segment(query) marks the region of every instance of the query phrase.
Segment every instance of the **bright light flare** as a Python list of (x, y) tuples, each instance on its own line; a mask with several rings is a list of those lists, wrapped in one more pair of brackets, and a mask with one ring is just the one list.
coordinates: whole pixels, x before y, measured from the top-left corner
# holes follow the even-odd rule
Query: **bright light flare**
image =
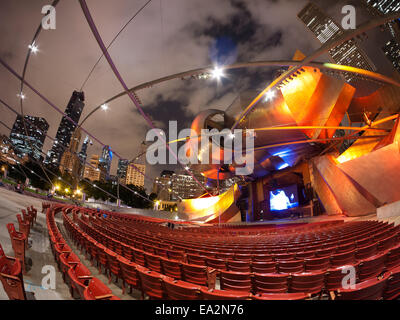
[(265, 94), (265, 98), (264, 101), (267, 102), (271, 100), (275, 97), (275, 92), (273, 91), (269, 91)]
[(223, 69), (219, 67), (215, 67), (211, 74), (212, 78), (215, 79), (220, 80), (220, 78), (224, 76), (224, 74)]
[(101, 108), (103, 111), (107, 111), (109, 107), (108, 106), (107, 104), (103, 104), (102, 103)]
[(25, 94), (22, 92), (16, 95), (22, 100), (25, 100), (26, 98)]
[(32, 44), (28, 46), (32, 53), (35, 54), (38, 52), (38, 46), (33, 43), (34, 44)]

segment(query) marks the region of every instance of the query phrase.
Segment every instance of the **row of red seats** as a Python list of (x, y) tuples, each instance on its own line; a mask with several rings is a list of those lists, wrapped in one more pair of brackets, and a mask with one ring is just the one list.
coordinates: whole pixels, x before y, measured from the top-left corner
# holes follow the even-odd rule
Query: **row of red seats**
[[(110, 275), (113, 274), (118, 278), (122, 278), (123, 282), (123, 294), (125, 291), (125, 284), (129, 284), (131, 291), (134, 287), (142, 292), (142, 298), (145, 294), (152, 299), (248, 299), (252, 298), (256, 299), (281, 300), (307, 299), (309, 295), (304, 293), (270, 294), (259, 294), (253, 295), (249, 293), (245, 293), (231, 290), (215, 290), (215, 280), (212, 276), (213, 271), (206, 267), (186, 265), (185, 273), (187, 281), (174, 279), (173, 272), (168, 276), (147, 268), (129, 260), (98, 243), (89, 235), (77, 227), (73, 221), (64, 213), (64, 224), (68, 232), (77, 244), (90, 256), (92, 261), (96, 260)], [(188, 282), (196, 280), (199, 284), (195, 284)], [(165, 263), (173, 262), (165, 259)]]
[[(156, 272), (163, 272), (170, 275), (174, 278), (181, 279), (180, 273), (184, 273), (188, 266), (184, 263), (173, 261), (146, 253), (142, 253), (142, 257), (138, 263), (145, 265)], [(393, 264), (395, 261), (400, 262), (400, 248), (398, 247), (388, 252), (379, 255), (371, 259), (363, 261), (354, 267), (361, 269), (359, 280), (361, 280), (378, 275), (384, 271), (384, 262), (390, 253), (392, 259), (388, 260)], [(251, 284), (251, 277), (253, 276), (249, 273), (233, 273), (221, 272), (221, 288), (227, 288), (236, 290), (240, 290), (240, 285), (232, 285), (230, 288), (226, 283), (234, 283), (235, 281), (242, 284), (246, 282), (245, 289), (250, 292)], [(325, 273), (311, 273), (307, 274), (293, 275), (294, 279), (302, 279), (312, 287), (307, 290), (304, 286), (302, 290), (310, 291), (314, 293), (316, 287), (319, 293), (324, 287), (324, 283)], [(341, 282), (343, 275), (340, 267), (335, 270), (330, 270), (326, 273), (328, 282), (328, 288), (333, 289), (337, 289), (341, 287)], [(253, 275), (257, 279), (263, 278), (263, 280), (255, 283), (265, 283), (265, 279), (277, 279), (284, 280), (283, 283), (277, 284), (281, 286), (279, 290), (284, 292), (288, 290), (287, 279), (291, 276), (287, 274), (281, 275), (272, 274), (268, 275)], [(182, 278), (188, 278), (193, 282), (199, 284), (206, 284), (206, 276), (200, 277), (198, 272), (195, 277), (191, 278), (187, 276)], [(272, 284), (272, 288), (256, 286), (255, 292), (269, 290), (273, 291), (277, 289)], [(309, 280), (316, 277), (320, 280), (320, 284), (316, 286)], [(229, 278), (228, 275), (233, 275), (235, 279)], [(180, 266), (184, 271), (178, 272)], [(94, 235), (99, 233), (93, 230)], [(116, 274), (118, 274), (118, 268), (116, 268)], [(289, 264), (294, 262), (286, 261)], [(296, 271), (301, 273), (301, 270)], [(134, 256), (136, 257), (134, 250)], [(300, 261), (295, 262), (299, 263)]]
[(63, 275), (63, 280), (70, 284), (71, 295), (74, 296), (74, 292), (78, 293), (81, 299), (90, 300), (119, 300), (119, 298), (112, 294), (112, 291), (98, 279), (92, 276), (89, 270), (81, 263), (79, 258), (72, 251), (63, 237), (56, 224), (54, 217), (59, 211), (65, 211), (67, 207), (60, 205), (54, 205), (47, 208), (46, 217), (51, 247), (57, 263)]
[(10, 223), (6, 225), (9, 233), (11, 242), (15, 257), (6, 256), (0, 244), (0, 279), (3, 285), (3, 287), (10, 300), (26, 300), (26, 294), (24, 286), (23, 276), (26, 272), (25, 263), (25, 251), (27, 247), (29, 234), (30, 234), (30, 229), (36, 221), (37, 211), (33, 206), (27, 208), (27, 210), (22, 209), (23, 219), (20, 214), (17, 214), (17, 218), (19, 225), (19, 231), (16, 230), (14, 224)]
[[(354, 263), (370, 257), (393, 246), (396, 242), (398, 235), (396, 230), (392, 230), (387, 237), (374, 243), (372, 237), (370, 237), (370, 242), (363, 241), (364, 246), (353, 250), (357, 246), (354, 242), (340, 246), (327, 248), (314, 251), (303, 252), (299, 254), (289, 253), (284, 254), (268, 255), (236, 255), (232, 252), (230, 255), (216, 254), (216, 258), (192, 254), (185, 254), (188, 262), (194, 264), (205, 265), (222, 270), (229, 270), (243, 272), (297, 272), (317, 270), (325, 270), (331, 267)], [(167, 256), (171, 256), (171, 250), (167, 250), (153, 246), (143, 246), (144, 251), (157, 255), (164, 255), (167, 251)], [(175, 251), (175, 256), (179, 255), (179, 251)], [(230, 260), (233, 258), (240, 258), (240, 260)], [(99, 229), (105, 230), (94, 224)], [(254, 261), (248, 261), (253, 257)], [(179, 260), (178, 256), (174, 258)], [(227, 256), (232, 258), (226, 259)]]
[[(366, 222), (362, 224), (363, 229), (362, 231), (348, 230), (349, 234), (345, 240), (341, 234), (341, 239), (332, 237), (328, 240), (324, 240), (314, 241), (310, 243), (306, 242), (300, 243), (294, 246), (287, 243), (278, 247), (273, 247), (265, 245), (256, 249), (255, 245), (243, 247), (242, 250), (237, 246), (227, 247), (227, 245), (222, 246), (217, 244), (212, 246), (207, 245), (203, 241), (201, 244), (205, 251), (213, 252), (218, 251), (222, 254), (224, 252), (228, 253), (228, 254), (233, 252), (240, 253), (240, 252), (257, 254), (266, 253), (273, 254), (301, 252), (305, 250), (312, 250), (325, 249), (334, 246), (345, 246), (355, 242), (361, 247), (364, 243), (368, 233), (374, 233), (374, 237), (379, 241), (379, 237), (384, 237), (385, 229), (390, 228), (399, 229), (389, 225), (377, 222), (370, 223)], [(148, 235), (144, 234), (137, 235), (128, 231), (124, 231), (128, 227), (120, 226), (113, 228), (108, 225), (107, 228), (123, 237), (140, 237), (144, 242), (146, 238), (151, 242), (168, 242), (172, 245), (181, 246), (188, 249), (191, 247), (198, 252), (199, 243), (192, 243), (187, 239), (183, 242), (178, 241), (175, 239), (169, 240), (167, 235), (164, 235), (150, 238)], [(98, 219), (105, 224), (109, 224), (111, 219)]]

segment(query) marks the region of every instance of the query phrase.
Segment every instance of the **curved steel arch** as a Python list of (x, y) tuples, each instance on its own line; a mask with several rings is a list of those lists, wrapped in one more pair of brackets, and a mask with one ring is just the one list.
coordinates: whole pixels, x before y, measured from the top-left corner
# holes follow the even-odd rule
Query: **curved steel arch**
[[(341, 65), (330, 63), (311, 62), (303, 65), (301, 61), (288, 60), (276, 61), (259, 61), (239, 63), (229, 65), (224, 67), (224, 70), (228, 70), (253, 67), (281, 66), (304, 66), (315, 67), (324, 70), (334, 70), (362, 75), (369, 78), (400, 87), (400, 82), (381, 74), (358, 68)], [(163, 77), (158, 79), (143, 83), (129, 89), (129, 92), (135, 92), (152, 86), (160, 83), (179, 78), (212, 72), (213, 68), (212, 66), (195, 69)], [(127, 94), (127, 92), (122, 92), (105, 101), (91, 111), (81, 122), (78, 126), (82, 126), (85, 121), (97, 111), (101, 108), (102, 105), (109, 103)]]
[(292, 75), (301, 67), (311, 62), (320, 56), (344, 42), (350, 40), (366, 31), (374, 28), (381, 25), (397, 19), (400, 17), (400, 12), (385, 16), (374, 19), (363, 24), (356, 29), (347, 31), (343, 33), (340, 37), (327, 42), (312, 54), (301, 61), (299, 66), (292, 67), (286, 72), (281, 75), (277, 78), (260, 93), (248, 106), (241, 114), (234, 124), (231, 129), (235, 129), (248, 113), (258, 102), (264, 95), (268, 91), (275, 87), (288, 77)]

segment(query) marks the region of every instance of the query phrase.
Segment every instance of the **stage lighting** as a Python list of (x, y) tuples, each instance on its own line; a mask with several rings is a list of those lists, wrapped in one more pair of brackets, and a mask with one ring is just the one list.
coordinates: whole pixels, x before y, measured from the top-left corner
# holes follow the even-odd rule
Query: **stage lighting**
[(215, 79), (220, 80), (220, 78), (224, 76), (223, 69), (219, 67), (215, 67), (213, 71), (212, 72), (212, 78)]

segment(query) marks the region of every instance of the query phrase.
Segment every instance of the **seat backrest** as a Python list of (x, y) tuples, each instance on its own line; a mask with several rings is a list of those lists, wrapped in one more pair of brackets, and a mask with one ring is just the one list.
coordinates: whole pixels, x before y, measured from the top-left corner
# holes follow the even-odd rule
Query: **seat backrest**
[(382, 299), (383, 294), (387, 284), (388, 279), (390, 275), (388, 274), (381, 279), (372, 279), (364, 281), (360, 283), (356, 284), (354, 289), (342, 289), (338, 290), (337, 299), (340, 300), (378, 300)]
[(207, 266), (218, 270), (226, 270), (226, 264), (225, 260), (221, 259), (213, 258), (207, 258), (206, 261)]
[(227, 263), (227, 267), (228, 271), (243, 272), (251, 272), (251, 262), (249, 261), (244, 261), (228, 260)]
[(293, 261), (287, 260), (289, 261), (278, 261), (277, 264), (278, 272), (281, 273), (290, 273), (303, 272), (304, 270), (304, 262), (300, 260), (291, 260)]
[(256, 293), (284, 293), (288, 291), (288, 284), (289, 274), (281, 274), (271, 273), (261, 274), (255, 273), (253, 276), (253, 291)]
[(390, 271), (390, 276), (388, 280), (387, 285), (384, 292), (383, 297), (384, 300), (392, 300), (397, 299), (400, 295), (400, 266), (396, 268), (395, 268)]
[(292, 292), (302, 292), (314, 294), (319, 292), (323, 289), (324, 285), (325, 273), (323, 272), (307, 272), (305, 273), (296, 273), (291, 275), (291, 279), (289, 291)]
[(272, 273), (276, 272), (276, 262), (274, 261), (262, 261), (264, 262), (253, 261), (251, 264), (251, 271), (254, 273)]
[(206, 266), (206, 258), (205, 256), (201, 256), (196, 254), (187, 254), (187, 259), (188, 263), (197, 265)]
[(181, 264), (182, 272), (182, 277), (184, 281), (200, 285), (207, 286), (208, 279), (207, 274), (207, 267), (203, 266), (192, 265), (184, 263)]
[(96, 278), (92, 278), (89, 283), (84, 292), (84, 296), (86, 300), (96, 300), (102, 298), (106, 296), (112, 295), (112, 291), (102, 282), (98, 279)]
[(221, 271), (220, 276), (220, 285), (222, 290), (226, 290), (243, 291), (250, 292), (252, 287), (251, 274), (252, 273), (246, 272), (248, 273), (239, 272), (225, 271)]
[(163, 284), (165, 288), (166, 294), (168, 299), (173, 300), (198, 300), (200, 293), (200, 286), (179, 280), (175, 280), (168, 278), (163, 278)]
[(138, 266), (137, 269), (140, 280), (141, 288), (144, 293), (150, 297), (156, 299), (161, 299), (165, 298), (165, 292), (162, 283), (163, 276), (160, 273), (149, 270), (149, 269)]
[(304, 260), (305, 264), (305, 270), (306, 272), (315, 271), (326, 270), (329, 268), (330, 264), (330, 258), (328, 257), (320, 257), (316, 258), (307, 258)]
[(249, 294), (245, 292), (241, 291), (222, 290), (214, 289), (208, 289), (204, 287), (201, 287), (200, 292), (201, 290), (201, 296), (203, 300), (245, 300), (249, 298)]
[(161, 258), (162, 273), (169, 277), (173, 278), (174, 279), (178, 279), (178, 280), (182, 278), (181, 267), (181, 263), (178, 261), (174, 260), (170, 260), (166, 258)]
[(305, 300), (309, 298), (310, 298), (310, 294), (304, 293), (271, 293), (273, 294), (267, 293), (263, 293), (259, 294), (256, 294), (251, 297), (255, 300)]
[(359, 265), (358, 276), (361, 281), (378, 276), (382, 273), (385, 267), (386, 255), (385, 253), (382, 253), (361, 261)]

